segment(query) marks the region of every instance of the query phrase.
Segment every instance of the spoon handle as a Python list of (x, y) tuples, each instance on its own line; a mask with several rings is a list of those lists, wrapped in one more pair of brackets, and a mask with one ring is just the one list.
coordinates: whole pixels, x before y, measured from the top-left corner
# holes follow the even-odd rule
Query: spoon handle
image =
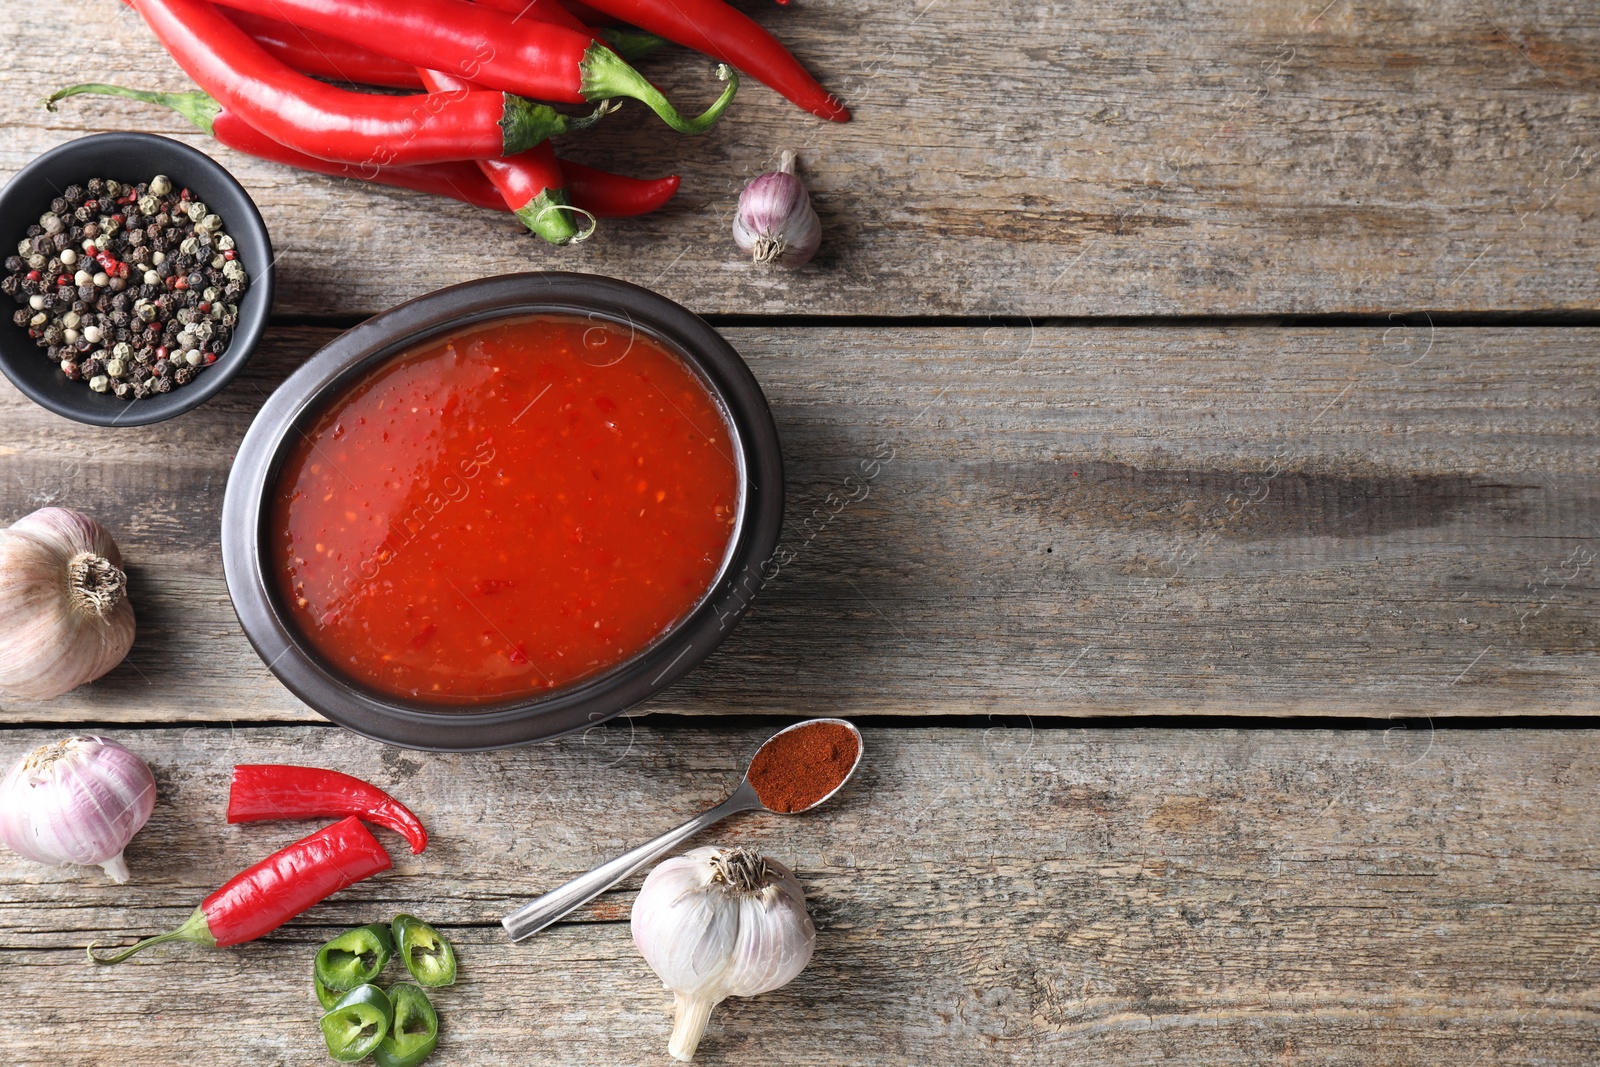
[(753, 787), (745, 781), (725, 801), (704, 813), (539, 897), (502, 919), (502, 923), (513, 941), (520, 941), (548, 926), (704, 830), (732, 814), (761, 807)]

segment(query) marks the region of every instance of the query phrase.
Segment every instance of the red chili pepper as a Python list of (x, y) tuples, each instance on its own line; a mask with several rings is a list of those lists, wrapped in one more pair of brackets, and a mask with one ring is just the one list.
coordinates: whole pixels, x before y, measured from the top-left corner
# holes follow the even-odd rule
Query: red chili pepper
[(636, 179), (563, 160), (559, 163), (566, 179), (567, 193), (573, 204), (600, 218), (629, 217), (650, 213), (665, 205), (675, 194), (680, 184), (679, 175), (671, 175), (655, 179)]
[(212, 947), (226, 947), (259, 938), (334, 893), (393, 866), (389, 855), (357, 818), (348, 817), (281, 850), (235, 876), (205, 900), (178, 929), (142, 940), (110, 956), (96, 956), (92, 942), (87, 949), (91, 961), (104, 964), (118, 963), (152, 945), (173, 941), (188, 941)]
[(576, 125), (553, 109), (499, 92), (386, 96), (342, 90), (302, 75), (272, 57), (216, 8), (203, 0), (132, 0), (136, 8), (184, 70), (219, 103), (276, 140), (306, 154), (340, 162), (377, 165), (398, 165), (500, 156), (520, 151)]
[(228, 824), (254, 821), (344, 816), (356, 816), (405, 836), (414, 854), (425, 850), (428, 833), (414, 814), (386, 792), (358, 778), (333, 770), (287, 765), (239, 765), (234, 768), (227, 811)]
[[(533, 232), (550, 243), (559, 246), (581, 239), (572, 219), (561, 168), (549, 143), (545, 142), (526, 151), (504, 159), (478, 161), (477, 166), (501, 194), (507, 207)], [(419, 68), (418, 72), (430, 92), (469, 91), (475, 83), (440, 72)]]
[[(404, 167), (345, 164), (309, 156), (283, 145), (254, 128), (231, 111), (225, 109), (204, 92), (161, 93), (144, 91), (97, 83), (91, 83), (64, 88), (50, 97), (47, 106), (62, 98), (85, 93), (122, 96), (172, 108), (226, 146), (255, 157), (327, 175), (353, 178), (450, 197), (482, 208), (506, 210), (500, 195), (484, 178), (473, 161), (456, 161)], [(224, 252), (225, 258), (234, 258), (234, 252)]]
[(592, 34), (585, 22), (555, 0), (475, 0), (479, 3), (517, 18), (529, 17), (577, 31)]
[(301, 73), (353, 83), (405, 89), (416, 91), (424, 89), (412, 66), (340, 39), (251, 12), (223, 8), (224, 14), (278, 60)]
[[(483, 5), (513, 16), (513, 19), (530, 18), (566, 27), (599, 39), (624, 59), (631, 62), (653, 52), (668, 42), (658, 36), (611, 25), (615, 20), (589, 9), (590, 13), (599, 17), (599, 21), (587, 25), (575, 13), (555, 0), (474, 0)], [(591, 29), (591, 25), (603, 26), (599, 31)]]
[[(696, 119), (685, 119), (642, 75), (589, 33), (530, 19), (517, 19), (489, 7), (460, 0), (226, 0), (231, 6), (284, 19), (358, 44), (422, 68), (439, 69), (527, 97), (566, 103), (582, 103), (624, 97), (640, 100), (677, 131), (689, 134), (703, 133), (722, 115), (737, 89), (738, 77), (724, 64), (717, 73), (729, 83), (715, 104)], [(225, 104), (233, 104), (223, 94), (213, 92)], [(477, 159), (511, 153), (483, 153)], [(158, 0), (135, 0), (144, 5)]]
[(560, 6), (571, 13), (574, 17), (591, 26), (617, 25), (621, 21), (578, 0), (560, 0)]
[(586, 0), (591, 6), (674, 42), (691, 47), (725, 63), (738, 67), (809, 112), (832, 121), (850, 121), (850, 113), (838, 99), (827, 92), (780, 42), (751, 19), (720, 0)]

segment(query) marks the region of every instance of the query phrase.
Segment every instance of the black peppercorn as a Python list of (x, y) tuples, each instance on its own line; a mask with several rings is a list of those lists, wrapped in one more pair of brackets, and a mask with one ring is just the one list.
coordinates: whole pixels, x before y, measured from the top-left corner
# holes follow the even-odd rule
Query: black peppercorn
[(155, 393), (162, 394), (169, 393), (173, 386), (173, 382), (170, 378), (163, 377), (152, 380), (152, 388)]
[(23, 308), (16, 311), (13, 316), (14, 323), (19, 327), (27, 327), (32, 316), (33, 312), (27, 308)]

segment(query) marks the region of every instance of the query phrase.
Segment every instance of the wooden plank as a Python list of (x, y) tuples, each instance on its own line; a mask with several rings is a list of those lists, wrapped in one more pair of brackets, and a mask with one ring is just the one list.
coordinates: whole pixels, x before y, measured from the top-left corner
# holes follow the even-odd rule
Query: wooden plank
[[(916, 729), (868, 730), (862, 776), (823, 813), (799, 819), (746, 815), (710, 833), (709, 842), (755, 846), (797, 868), (820, 932), (809, 970), (782, 992), (718, 1008), (700, 1063), (1043, 1064), (1447, 1063), (1592, 1064), (1599, 1055), (1595, 815), (1600, 799), (1600, 735), (1590, 731), (1136, 731)], [(46, 870), (0, 850), (0, 960), (10, 1001), (0, 1058), (19, 1067), (117, 1063), (323, 1063), (307, 973), (316, 945), (340, 928), (410, 910), (441, 923), (461, 947), (462, 983), (437, 994), (446, 1033), (436, 1064), (663, 1063), (670, 999), (633, 950), (626, 927), (633, 882), (527, 944), (512, 946), (496, 925), (508, 908), (719, 799), (766, 731), (657, 730), (622, 722), (561, 743), (490, 755), (420, 757), (324, 728), (121, 731), (156, 769), (164, 800), (128, 852), (134, 880), (116, 888), (95, 872)], [(420, 858), (383, 830), (396, 870), (347, 891), (262, 942), (225, 951), (173, 945), (117, 968), (89, 968), (81, 953), (91, 938), (165, 929), (236, 869), (301, 834), (305, 825), (219, 826), (230, 763), (274, 759), (335, 766), (371, 779), (416, 805), (434, 839)], [(0, 738), (6, 762), (52, 733), (8, 730)]]
[[(727, 330), (765, 385), (781, 428), (790, 484), (784, 564), (727, 644), (701, 668), (647, 708), (692, 713), (840, 709), (861, 714), (1311, 714), (1315, 715), (1590, 714), (1600, 711), (1600, 542), (1600, 389), (1591, 330), (1017, 329)], [(332, 331), (283, 329), (240, 379), (196, 416), (112, 435), (64, 422), (3, 387), (0, 515), (7, 520), (46, 503), (70, 502), (108, 522), (130, 558), (142, 633), (127, 663), (99, 683), (47, 703), (10, 705), (12, 716), (36, 722), (312, 718), (265, 670), (239, 633), (222, 580), (217, 544), (221, 499), (234, 447), (264, 396)]]
[[(280, 311), (304, 313), (373, 311), (446, 284), (513, 270), (560, 268), (598, 272), (650, 285), (702, 312), (1094, 315), (1594, 308), (1599, 228), (1595, 96), (1600, 9), (1584, 0), (1331, 3), (1320, 0), (1203, 0), (1164, 10), (973, 0), (866, 7), (843, 0), (813, 0), (787, 11), (756, 2), (748, 6), (856, 109), (857, 121), (841, 127), (812, 119), (752, 82), (725, 123), (701, 139), (675, 137), (636, 105), (564, 146), (576, 158), (637, 174), (683, 173), (679, 200), (655, 218), (608, 222), (597, 239), (565, 251), (543, 247), (494, 214), (391, 190), (370, 192), (211, 149), (256, 195), (281, 253)], [(0, 46), (0, 173), (9, 174), (45, 148), (91, 130), (145, 128), (206, 145), (182, 120), (141, 105), (72, 100), (52, 117), (37, 106), (45, 91), (89, 77), (151, 88), (187, 89), (188, 83), (118, 0), (36, 5)], [(787, 146), (799, 149), (827, 234), (817, 266), (793, 275), (762, 274), (737, 260), (728, 230), (737, 190)], [(711, 99), (710, 63), (676, 52), (645, 63), (645, 70), (686, 107)]]

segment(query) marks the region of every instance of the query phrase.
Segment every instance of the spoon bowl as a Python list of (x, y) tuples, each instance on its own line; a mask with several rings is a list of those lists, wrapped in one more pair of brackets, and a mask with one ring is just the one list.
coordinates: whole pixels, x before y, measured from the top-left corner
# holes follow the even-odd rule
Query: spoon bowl
[(757, 804), (765, 810), (777, 814), (798, 814), (809, 811), (831, 799), (850, 779), (859, 765), (864, 750), (859, 730), (847, 720), (835, 718), (817, 718), (794, 724), (779, 731), (762, 744), (751, 761), (741, 787), (748, 785), (755, 789), (750, 780), (750, 773), (765, 752), (779, 744), (780, 739), (797, 731), (821, 724), (833, 724), (844, 728), (853, 736), (855, 743), (855, 758), (838, 782), (831, 790), (802, 807), (788, 810), (770, 807), (761, 801), (757, 790)]
[(750, 777), (750, 767), (738, 786), (724, 801), (700, 815), (543, 895), (502, 919), (502, 924), (513, 941), (520, 941), (543, 929), (716, 823), (733, 814), (744, 811), (761, 810), (787, 815), (811, 811), (835, 795), (853, 775), (859, 765), (864, 749), (859, 731), (854, 725), (843, 719), (825, 718), (802, 721), (782, 730), (765, 741), (752, 759), (750, 766), (754, 766), (762, 753), (780, 739), (794, 731), (822, 723), (836, 724), (847, 728), (856, 741), (856, 756), (836, 785), (825, 794), (803, 807), (789, 811), (766, 807)]

